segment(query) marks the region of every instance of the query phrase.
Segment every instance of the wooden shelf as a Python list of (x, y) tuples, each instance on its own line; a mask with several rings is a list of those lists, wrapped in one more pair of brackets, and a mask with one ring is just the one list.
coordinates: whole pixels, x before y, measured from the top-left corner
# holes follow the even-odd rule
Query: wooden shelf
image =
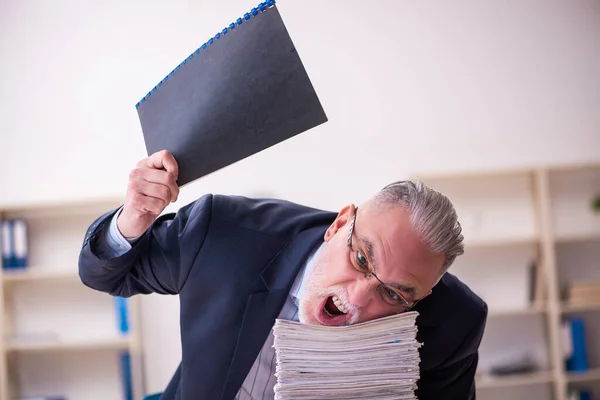
[[(456, 274), (489, 304), (488, 322), (480, 351), (480, 361), (484, 368), (492, 366), (501, 359), (528, 351), (541, 372), (502, 376), (477, 375), (477, 391), (498, 388), (499, 398), (504, 398), (504, 391), (516, 394), (507, 397), (532, 398), (550, 397), (556, 400), (566, 400), (568, 384), (575, 382), (600, 382), (600, 367), (581, 374), (552, 370), (552, 366), (564, 365), (562, 321), (571, 314), (589, 312), (585, 317), (589, 321), (596, 319), (596, 312), (600, 312), (600, 304), (569, 304), (561, 299), (562, 289), (571, 282), (600, 278), (597, 272), (598, 249), (600, 245), (600, 215), (590, 212), (589, 203), (596, 194), (600, 183), (600, 163), (545, 166), (499, 171), (469, 171), (438, 174), (432, 173), (412, 174), (416, 178), (449, 196), (456, 208), (460, 218), (465, 238), (465, 257), (459, 260)], [(596, 327), (590, 329), (588, 352), (591, 365), (597, 366), (600, 359)], [(537, 302), (530, 306), (527, 302), (532, 285), (530, 265), (537, 265), (535, 288)], [(531, 321), (532, 330), (526, 331), (520, 324)], [(507, 338), (511, 332), (518, 332), (517, 336)]]
[[(97, 396), (114, 399), (123, 384), (119, 373), (120, 361), (116, 354), (124, 350), (131, 355), (130, 373), (134, 399), (143, 398), (142, 342), (141, 338), (139, 298), (127, 299), (129, 334), (120, 335), (119, 314), (113, 297), (85, 287), (80, 278), (77, 263), (79, 252), (87, 230), (92, 222), (106, 212), (121, 205), (124, 200), (118, 197), (80, 199), (65, 202), (16, 204), (0, 207), (0, 219), (21, 218), (27, 221), (28, 266), (24, 269), (0, 269), (0, 400), (6, 400), (44, 389), (42, 381), (52, 381), (53, 389), (70, 398), (86, 398), (85, 390), (92, 385)], [(102, 373), (92, 377), (80, 368), (88, 363), (89, 357), (93, 357), (96, 369)], [(14, 376), (27, 376), (23, 383), (16, 380)]]
[(490, 238), (480, 239), (474, 239), (469, 241), (465, 241), (465, 249), (478, 248), (488, 248), (507, 247), (511, 247), (533, 245), (537, 245), (540, 243), (540, 239), (537, 237), (528, 237), (525, 236), (521, 237), (503, 237), (495, 239)]
[(556, 235), (555, 240), (556, 243), (560, 244), (595, 241), (600, 241), (600, 232), (588, 232), (590, 233), (568, 234), (560, 234)]
[(18, 269), (12, 270), (4, 270), (0, 276), (2, 276), (2, 280), (6, 282), (28, 282), (35, 281), (58, 280), (63, 281), (78, 280), (79, 278), (78, 271), (73, 271), (62, 269), (43, 267), (28, 267), (27, 269), (19, 270)]
[(518, 309), (508, 309), (504, 310), (500, 309), (490, 309), (488, 313), (488, 317), (504, 317), (523, 316), (527, 316), (540, 315), (545, 313), (548, 309), (543, 305), (538, 306), (534, 306), (526, 308)]
[(70, 201), (61, 201), (34, 203), (7, 204), (0, 207), (3, 213), (12, 216), (23, 216), (27, 218), (40, 218), (66, 216), (70, 217), (80, 215), (95, 215), (99, 216), (103, 213), (122, 205), (125, 199), (120, 196), (107, 196), (109, 197), (87, 199), (83, 198)]
[(522, 386), (543, 384), (547, 384), (553, 382), (553, 374), (549, 371), (539, 371), (541, 372), (536, 372), (502, 376), (483, 376), (477, 377), (476, 382), (477, 389), (486, 389), (501, 388), (517, 386)]
[(63, 350), (90, 350), (129, 349), (132, 340), (128, 337), (116, 337), (114, 338), (104, 338), (85, 340), (62, 340), (52, 339), (26, 340), (9, 342), (5, 345), (8, 352), (37, 352)]
[(494, 178), (521, 176), (528, 176), (532, 174), (532, 170), (525, 168), (517, 168), (513, 169), (507, 169), (501, 170), (493, 169), (472, 171), (474, 170), (463, 170), (444, 172), (423, 172), (414, 174), (414, 178), (425, 182), (445, 180), (446, 181), (462, 181), (471, 179)]
[(573, 304), (563, 303), (561, 306), (561, 312), (564, 313), (569, 313), (589, 311), (600, 311), (600, 303), (578, 304)]
[(600, 381), (600, 368), (595, 368), (597, 369), (592, 369), (585, 372), (576, 373), (572, 372), (566, 372), (567, 381), (571, 383), (583, 382)]

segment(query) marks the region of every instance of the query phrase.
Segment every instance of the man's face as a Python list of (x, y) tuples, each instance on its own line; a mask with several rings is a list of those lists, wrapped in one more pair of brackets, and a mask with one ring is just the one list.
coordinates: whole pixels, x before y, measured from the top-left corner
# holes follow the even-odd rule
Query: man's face
[[(383, 209), (368, 205), (357, 211), (351, 238), (351, 249), (348, 241), (351, 224), (356, 208), (351, 205), (341, 210), (336, 219), (328, 229), (324, 238), (326, 243), (316, 259), (312, 272), (307, 278), (299, 309), (299, 318), (302, 323), (335, 326), (348, 325), (375, 319), (406, 311), (404, 299), (410, 305), (428, 295), (436, 281), (444, 261), (444, 255), (432, 253), (420, 240), (412, 228), (408, 211), (404, 207), (396, 206)], [(369, 276), (365, 273), (367, 266), (376, 276)], [(376, 277), (395, 290), (389, 291)]]

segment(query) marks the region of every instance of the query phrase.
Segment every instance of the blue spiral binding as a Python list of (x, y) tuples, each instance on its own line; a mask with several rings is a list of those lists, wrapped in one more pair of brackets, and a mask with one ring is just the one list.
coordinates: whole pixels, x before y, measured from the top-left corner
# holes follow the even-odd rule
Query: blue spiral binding
[(185, 59), (150, 91), (136, 105), (136, 109), (150, 97), (160, 87), (168, 81), (169, 77), (173, 76), (177, 70), (178, 71), (196, 56), (200, 54), (201, 51), (205, 50), (217, 40), (224, 36), (229, 32), (234, 30), (238, 26), (242, 25), (244, 21), (248, 21), (254, 16), (265, 11), (276, 3), (276, 0), (269, 0), (262, 2), (241, 17), (237, 18), (235, 22), (233, 22), (203, 44)]

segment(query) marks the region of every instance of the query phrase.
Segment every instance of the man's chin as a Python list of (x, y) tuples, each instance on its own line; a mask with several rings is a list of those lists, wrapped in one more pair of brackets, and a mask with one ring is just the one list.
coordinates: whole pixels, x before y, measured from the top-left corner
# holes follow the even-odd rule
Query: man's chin
[(317, 320), (311, 317), (307, 318), (299, 318), (299, 322), (302, 324), (309, 325), (321, 325)]
[(306, 318), (301, 318), (299, 319), (300, 323), (308, 325), (323, 326), (340, 326), (347, 325), (342, 321), (338, 321), (320, 320), (317, 318), (310, 316), (312, 317)]

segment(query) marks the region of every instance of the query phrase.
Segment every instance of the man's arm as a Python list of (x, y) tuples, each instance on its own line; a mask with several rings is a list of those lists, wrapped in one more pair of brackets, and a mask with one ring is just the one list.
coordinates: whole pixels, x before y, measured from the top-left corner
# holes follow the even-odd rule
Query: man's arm
[(98, 242), (98, 247), (97, 251), (99, 258), (105, 259), (114, 258), (122, 255), (131, 249), (133, 244), (138, 241), (140, 237), (130, 239), (126, 239), (120, 232), (117, 226), (117, 221), (123, 207), (120, 207), (111, 219), (110, 225), (105, 234), (104, 240)]
[(89, 228), (79, 256), (79, 274), (82, 281), (88, 287), (117, 296), (127, 297), (137, 294), (159, 293), (164, 294), (177, 294), (182, 288), (192, 267), (196, 255), (202, 246), (207, 233), (212, 211), (212, 195), (206, 195), (182, 208), (176, 213), (165, 214), (154, 221), (150, 227), (125, 252), (117, 246), (125, 245), (114, 241), (110, 226), (119, 210), (114, 210), (97, 219)]
[(479, 358), (478, 350), (484, 333), (487, 317), (487, 306), (484, 302), (483, 308), (474, 319), (475, 322), (472, 327), (468, 332), (460, 346), (456, 350), (450, 360), (442, 366), (436, 369), (427, 371), (422, 373), (417, 393), (419, 400), (435, 400), (439, 399), (452, 400), (476, 400), (475, 374), (477, 369)]
[(152, 293), (175, 294), (180, 291), (189, 273), (194, 258), (203, 242), (210, 219), (212, 196), (205, 196), (177, 212), (158, 217), (169, 203), (176, 200), (180, 190), (176, 183), (178, 171), (177, 163), (170, 153), (161, 151), (141, 161), (130, 174), (126, 201), (123, 207), (105, 214), (99, 218), (88, 228), (79, 259), (79, 271), (82, 282), (92, 288), (112, 294), (125, 297), (140, 293)]

